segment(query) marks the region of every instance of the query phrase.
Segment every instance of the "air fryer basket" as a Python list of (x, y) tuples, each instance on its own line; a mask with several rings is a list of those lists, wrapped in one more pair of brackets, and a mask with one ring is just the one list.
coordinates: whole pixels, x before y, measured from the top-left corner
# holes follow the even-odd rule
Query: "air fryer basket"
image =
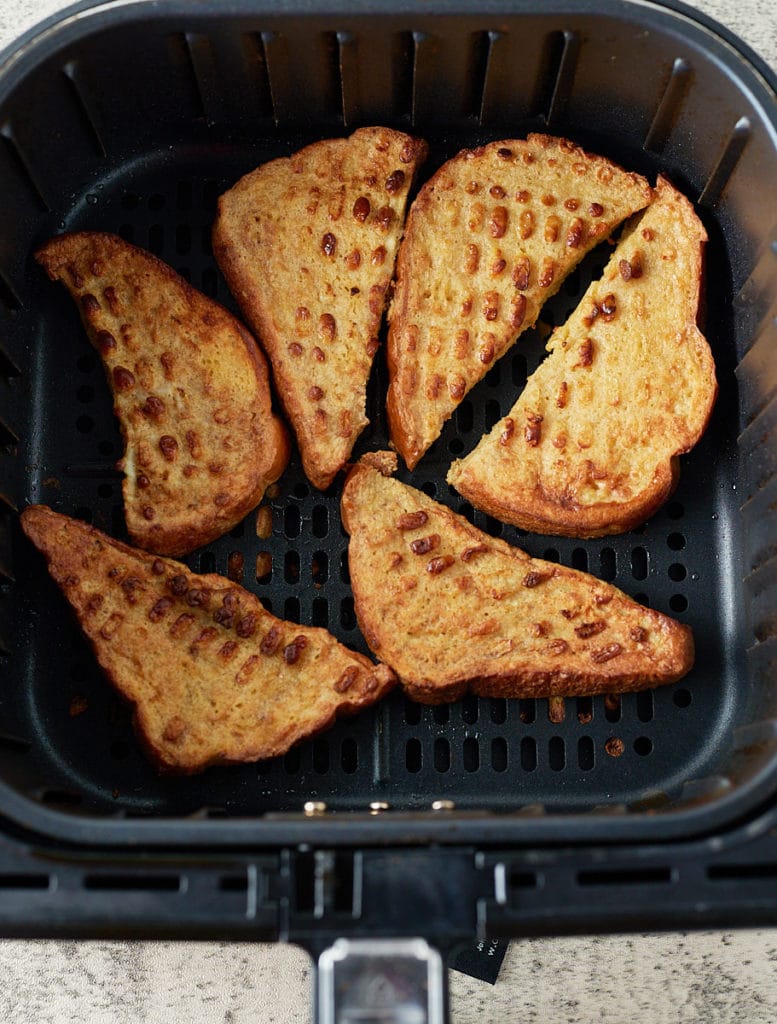
[[(678, 5), (601, 0), (597, 3), (444, 3), (393, 10), (389, 0), (316, 9), (307, 2), (200, 4), (81, 4), (30, 35), (0, 63), (0, 394), (0, 887), (9, 893), (0, 915), (5, 931), (93, 933), (107, 928), (116, 889), (126, 893), (120, 926), (125, 933), (290, 935), (315, 947), (321, 932), (377, 934), (419, 933), (443, 945), (470, 935), (744, 919), (774, 915), (774, 796), (777, 789), (774, 660), (777, 656), (777, 383), (775, 258), (777, 253), (777, 107), (773, 75), (722, 30)], [(117, 471), (120, 441), (104, 376), (64, 290), (51, 284), (30, 257), (36, 246), (61, 229), (111, 230), (161, 256), (204, 292), (235, 308), (212, 257), (209, 232), (217, 195), (258, 163), (365, 124), (387, 124), (426, 137), (432, 149), (425, 176), (462, 147), (541, 130), (563, 135), (652, 178), (664, 172), (695, 201), (708, 232), (706, 329), (717, 363), (721, 395), (705, 439), (682, 463), (681, 483), (672, 500), (641, 528), (623, 536), (584, 542), (525, 534), (470, 509), (443, 481), (448, 464), (507, 410), (543, 352), (540, 331), (531, 332), (473, 391), (409, 480), (493, 533), (538, 555), (590, 571), (694, 627), (698, 654), (695, 670), (679, 684), (636, 695), (565, 701), (562, 716), (545, 701), (466, 700), (436, 709), (411, 704), (400, 693), (274, 761), (179, 779), (159, 778), (143, 760), (131, 735), (129, 714), (106, 685), (62, 598), (18, 528), (17, 510), (39, 500), (125, 538)], [(324, 495), (309, 488), (295, 456), (272, 500), (273, 536), (258, 538), (253, 517), (187, 561), (194, 570), (231, 573), (283, 617), (329, 627), (345, 643), (365, 651), (353, 612), (337, 483)], [(385, 447), (385, 365), (379, 354), (369, 391), (370, 424), (357, 451)], [(545, 324), (563, 319), (607, 257), (595, 252), (542, 314)], [(273, 569), (257, 580), (256, 556), (267, 552)]]

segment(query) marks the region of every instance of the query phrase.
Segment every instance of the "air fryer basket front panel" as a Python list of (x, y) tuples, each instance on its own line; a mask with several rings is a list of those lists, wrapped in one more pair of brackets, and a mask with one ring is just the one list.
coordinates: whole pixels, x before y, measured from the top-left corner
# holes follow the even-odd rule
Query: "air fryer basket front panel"
[[(278, 815), (299, 815), (306, 801), (322, 802), (332, 811), (366, 812), (377, 802), (395, 814), (302, 820), (305, 829), (355, 827), (379, 839), (392, 816), (394, 838), (563, 834), (573, 814), (578, 834), (603, 838), (679, 834), (731, 819), (771, 792), (776, 774), (771, 657), (774, 610), (773, 412), (774, 252), (777, 108), (765, 81), (723, 40), (659, 7), (611, 3), (593, 13), (556, 6), (541, 15), (517, 4), (507, 13), (326, 15), (248, 14), (248, 4), (196, 17), (173, 4), (109, 9), (60, 27), (6, 67), (1, 123), (0, 185), (8, 198), (0, 240), (5, 456), (0, 460), (7, 564), (14, 581), (1, 585), (4, 684), (0, 706), (0, 811), (42, 832), (112, 843), (137, 833), (213, 843), (273, 838)], [(410, 480), (490, 532), (537, 555), (588, 570), (694, 628), (698, 654), (693, 673), (676, 685), (637, 695), (565, 701), (563, 718), (544, 701), (466, 700), (432, 710), (394, 696), (270, 763), (210, 771), (194, 779), (160, 779), (144, 761), (132, 737), (130, 714), (109, 690), (61, 597), (18, 529), (13, 509), (40, 500), (125, 538), (117, 461), (121, 442), (101, 368), (64, 290), (49, 283), (30, 257), (35, 246), (60, 229), (111, 230), (163, 257), (202, 291), (235, 308), (212, 258), (209, 236), (217, 195), (253, 166), (315, 140), (381, 122), (418, 133), (432, 144), (425, 176), (463, 147), (541, 129), (563, 134), (652, 178), (665, 172), (695, 200), (708, 231), (706, 330), (717, 361), (721, 395), (708, 433), (683, 463), (675, 497), (642, 528), (620, 537), (581, 542), (521, 533), (470, 509), (443, 481), (448, 464), (509, 408), (543, 352), (540, 332), (530, 332), (469, 396)], [(233, 572), (278, 615), (330, 628), (344, 643), (366, 651), (354, 619), (337, 485), (323, 495), (309, 488), (295, 456), (272, 502), (273, 535), (257, 538), (254, 517), (186, 561), (197, 571)], [(370, 387), (369, 420), (356, 453), (386, 446), (385, 365), (379, 354)], [(542, 314), (546, 325), (561, 322), (608, 256), (606, 250), (589, 258)], [(271, 555), (272, 573), (256, 578), (257, 554)], [(456, 806), (444, 816), (424, 814), (439, 799)]]

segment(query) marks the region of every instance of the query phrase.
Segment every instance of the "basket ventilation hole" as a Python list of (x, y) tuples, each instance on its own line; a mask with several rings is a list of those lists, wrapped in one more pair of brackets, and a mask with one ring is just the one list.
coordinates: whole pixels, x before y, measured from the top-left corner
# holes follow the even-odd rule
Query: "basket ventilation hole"
[(448, 740), (443, 737), (438, 737), (434, 743), (434, 766), (437, 771), (441, 773), (447, 772), (450, 768), (450, 746)]
[(633, 578), (639, 581), (645, 580), (648, 575), (648, 554), (646, 549), (641, 546), (636, 546), (631, 553), (631, 569)]
[(492, 740), (491, 747), (491, 761), (493, 770), (500, 773), (506, 771), (508, 764), (508, 746), (506, 740), (502, 737), (497, 737)]
[(518, 704), (520, 721), (525, 724), (531, 724), (535, 721), (536, 715), (536, 701), (533, 699), (525, 698), (519, 700)]
[(673, 701), (676, 707), (683, 709), (689, 707), (692, 701), (692, 695), (690, 691), (684, 688), (681, 688), (674, 692), (673, 697)]
[(587, 572), (588, 570), (588, 552), (583, 548), (577, 548), (573, 549), (571, 559), (572, 567), (577, 570)]
[(404, 716), (406, 724), (415, 725), (421, 721), (422, 715), (422, 706), (415, 702), (406, 699), (404, 709)]
[(312, 603), (312, 625), (317, 627), (328, 628), (329, 624), (328, 605), (328, 601), (323, 598), (315, 598)]
[(468, 737), (464, 740), (463, 749), (463, 763), (466, 772), (477, 772), (480, 766), (479, 749), (479, 744), (477, 739), (473, 737)]
[(687, 610), (688, 604), (688, 599), (682, 594), (673, 594), (669, 600), (669, 606), (672, 611), (676, 613), (681, 613)]
[(550, 766), (553, 771), (560, 771), (564, 769), (566, 761), (564, 741), (562, 737), (557, 736), (550, 739), (548, 749), (549, 762)]
[(351, 737), (347, 737), (342, 741), (341, 752), (341, 767), (346, 774), (352, 774), (356, 772), (358, 767), (358, 748), (355, 740)]
[(422, 766), (422, 746), (420, 741), (416, 738), (412, 738), (407, 741), (405, 751), (405, 761), (407, 771), (413, 774), (419, 772)]
[(578, 739), (578, 748), (577, 752), (579, 768), (583, 771), (591, 771), (594, 767), (594, 754), (595, 748), (594, 743), (591, 737), (585, 736)]
[(681, 533), (673, 532), (667, 538), (667, 544), (671, 551), (681, 551), (686, 545), (686, 537)]
[(507, 701), (503, 698), (492, 698), (490, 701), (490, 713), (491, 721), (496, 724), (502, 724), (506, 721), (507, 713)]
[(648, 737), (642, 736), (635, 739), (633, 746), (635, 753), (641, 756), (647, 756), (652, 752), (653, 746), (652, 742)]
[(674, 582), (681, 582), (686, 578), (687, 572), (686, 567), (681, 563), (674, 563), (669, 566), (668, 572), (669, 578)]
[(520, 760), (522, 769), (526, 772), (531, 772), (535, 770), (537, 766), (537, 756), (536, 743), (533, 737), (526, 736), (522, 738), (520, 745)]
[(651, 690), (644, 690), (636, 693), (636, 702), (637, 718), (642, 722), (648, 722), (653, 719), (654, 709), (653, 694)]
[(621, 716), (621, 698), (619, 694), (608, 694), (604, 696), (605, 713), (605, 717), (608, 722), (616, 722), (620, 720)]

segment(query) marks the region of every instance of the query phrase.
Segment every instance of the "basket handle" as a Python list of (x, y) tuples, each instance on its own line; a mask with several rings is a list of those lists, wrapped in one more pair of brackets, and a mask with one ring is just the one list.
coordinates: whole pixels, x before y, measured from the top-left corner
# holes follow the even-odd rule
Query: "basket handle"
[(399, 938), (353, 939), (339, 938), (319, 955), (316, 992), (316, 1024), (448, 1024), (447, 973), (440, 952), (422, 938)]

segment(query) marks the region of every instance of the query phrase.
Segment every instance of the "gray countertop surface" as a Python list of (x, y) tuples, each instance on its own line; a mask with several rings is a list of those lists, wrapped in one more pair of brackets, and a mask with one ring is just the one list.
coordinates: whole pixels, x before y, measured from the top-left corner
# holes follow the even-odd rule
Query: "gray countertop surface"
[[(724, 1024), (772, 1024), (777, 1018), (777, 928), (752, 930), (581, 937), (517, 941), (512, 943), (495, 987), (453, 972), (450, 980), (453, 1024), (489, 1024), (493, 1022), (605, 1024), (638, 1020), (655, 1024)], [(303, 1024), (310, 1019), (310, 964), (306, 954), (295, 947), (261, 944), (205, 942), (1, 941), (0, 953), (0, 1018), (7, 1024), (82, 1024), (137, 1024), (148, 1021), (157, 1024)], [(732, 29), (777, 68), (777, 8), (772, 0), (695, 0), (693, 5)], [(0, 48), (33, 23), (66, 6), (58, 0), (0, 0)]]

